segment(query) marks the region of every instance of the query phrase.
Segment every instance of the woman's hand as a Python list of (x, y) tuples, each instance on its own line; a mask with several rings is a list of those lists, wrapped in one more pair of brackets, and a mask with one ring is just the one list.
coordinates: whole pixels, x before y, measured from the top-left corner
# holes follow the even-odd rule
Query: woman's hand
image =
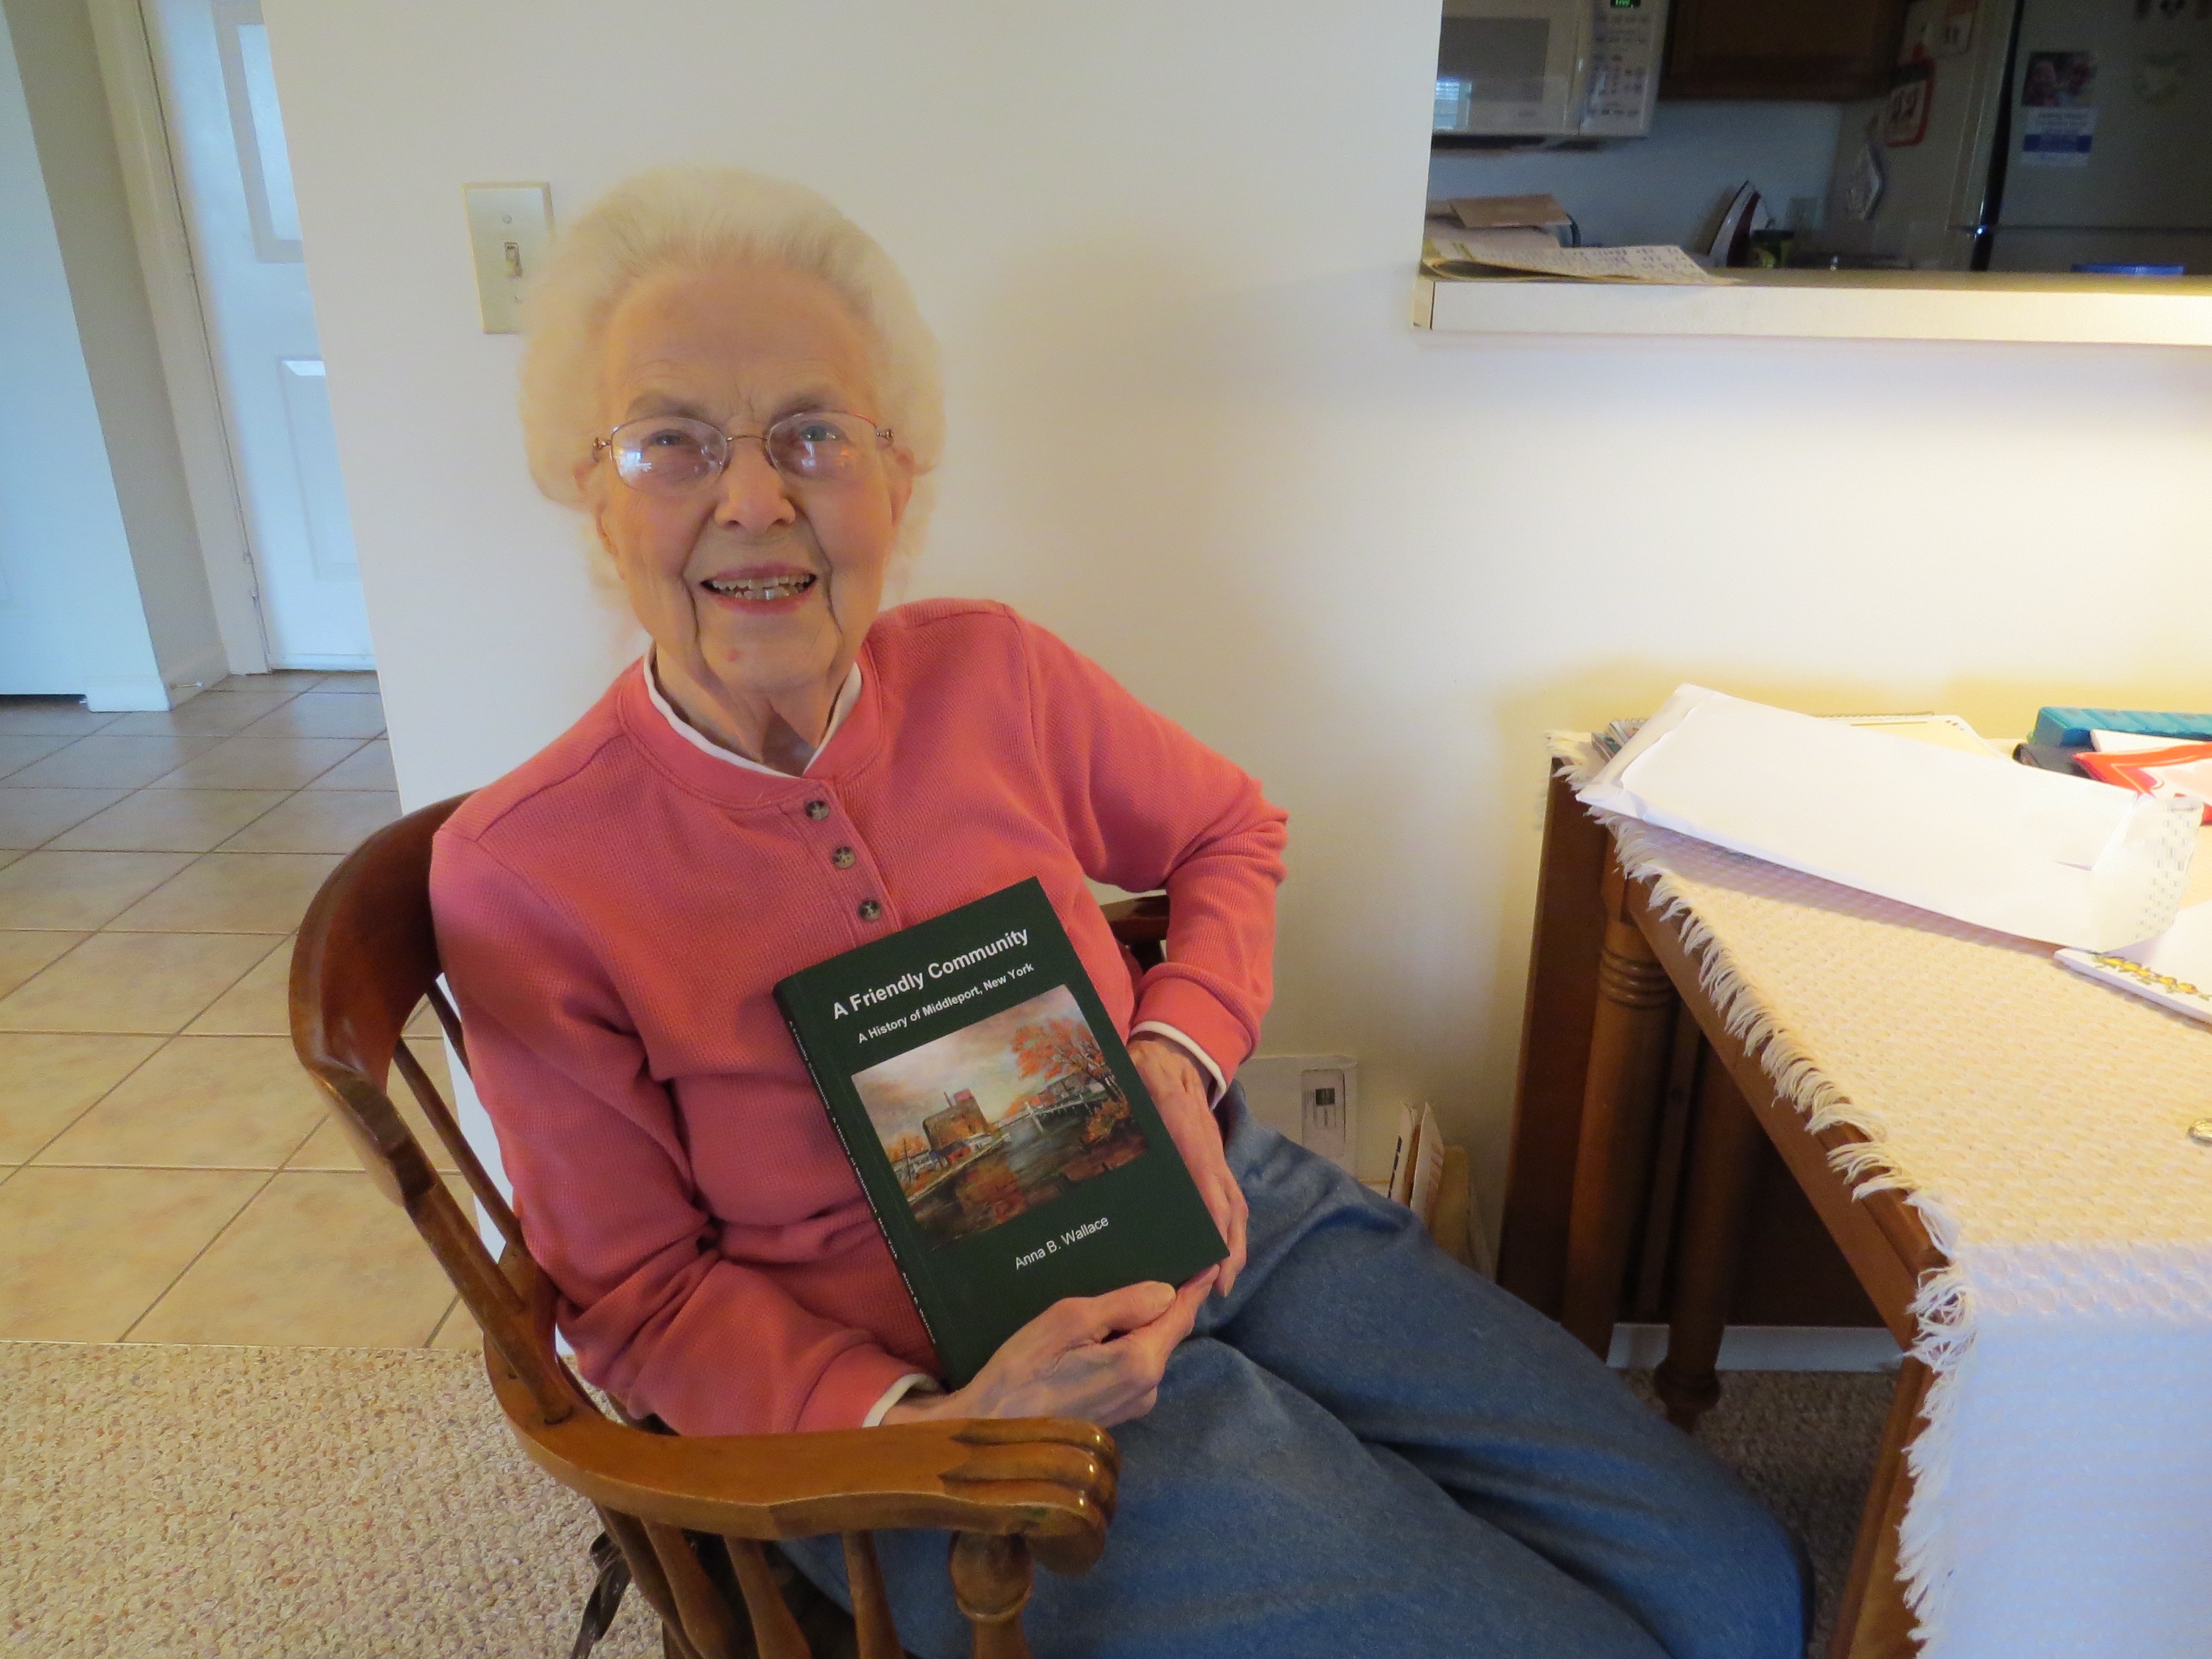
[(948, 1395), (908, 1397), (885, 1413), (883, 1423), (969, 1418), (1066, 1417), (1108, 1426), (1143, 1416), (1152, 1408), (1169, 1355), (1188, 1332), (1217, 1270), (1211, 1267), (1176, 1291), (1160, 1282), (1142, 1282), (1100, 1297), (1063, 1298), (1011, 1335), (969, 1385)]
[(1249, 1203), (1227, 1164), (1219, 1125), (1207, 1103), (1206, 1079), (1188, 1053), (1171, 1039), (1141, 1032), (1128, 1045), (1130, 1054), (1230, 1253), (1219, 1265), (1218, 1290), (1224, 1297), (1233, 1286), (1246, 1261)]

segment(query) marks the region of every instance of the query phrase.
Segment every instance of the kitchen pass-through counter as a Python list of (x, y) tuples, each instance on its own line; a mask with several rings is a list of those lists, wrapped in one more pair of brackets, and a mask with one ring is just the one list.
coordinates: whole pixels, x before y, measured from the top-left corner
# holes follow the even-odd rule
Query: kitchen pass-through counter
[(1416, 277), (1412, 297), (1413, 325), (1438, 339), (1487, 335), (1622, 335), (1942, 340), (2212, 346), (2212, 277), (2138, 278), (2019, 273), (1750, 270), (1728, 271), (1730, 282), (1707, 285)]

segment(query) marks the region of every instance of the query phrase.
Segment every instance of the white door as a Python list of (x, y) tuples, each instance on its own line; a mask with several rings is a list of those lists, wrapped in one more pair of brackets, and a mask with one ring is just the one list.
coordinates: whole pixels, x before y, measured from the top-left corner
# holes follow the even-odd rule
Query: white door
[(83, 687), (75, 635), (80, 607), (74, 591), (85, 538), (100, 535), (94, 492), (75, 481), (100, 469), (82, 459), (102, 448), (99, 413), (78, 342), (68, 282), (6, 18), (0, 14), (0, 694), (82, 693)]
[(176, 168), (218, 376), (258, 580), (261, 618), (272, 667), (343, 669), (374, 665), (336, 447), (265, 27), (258, 0), (144, 0)]

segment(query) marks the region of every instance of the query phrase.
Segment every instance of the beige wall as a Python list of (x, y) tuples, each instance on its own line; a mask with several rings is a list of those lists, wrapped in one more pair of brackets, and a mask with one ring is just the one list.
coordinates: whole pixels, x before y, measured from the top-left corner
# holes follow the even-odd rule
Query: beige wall
[(1503, 1170), (1547, 729), (1647, 711), (1680, 678), (1817, 709), (1942, 707), (2012, 732), (2047, 698), (2212, 705), (2212, 609), (2202, 602), (2212, 505), (2212, 352), (1661, 339), (1426, 343), (1403, 320), (1426, 164), (1436, 0), (1086, 6), (858, 0), (806, 7), (669, 0), (641, 15), (565, 0), (396, 0), (374, 8), (268, 0), (341, 442), (404, 793), (418, 803), (495, 776), (571, 720), (622, 660), (624, 631), (595, 604), (565, 517), (529, 493), (511, 407), (515, 342), (477, 332), (459, 187), (465, 180), (550, 179), (558, 216), (637, 166), (694, 155), (744, 162), (817, 185), (876, 232), (907, 268), (947, 348), (953, 432), (934, 535), (916, 590), (997, 595), (1061, 631), (1152, 702), (1258, 773), (1293, 817), (1271, 1049), (1351, 1051), (1363, 1061), (1370, 1158), (1401, 1097), (1426, 1097), (1473, 1143), (1492, 1200)]

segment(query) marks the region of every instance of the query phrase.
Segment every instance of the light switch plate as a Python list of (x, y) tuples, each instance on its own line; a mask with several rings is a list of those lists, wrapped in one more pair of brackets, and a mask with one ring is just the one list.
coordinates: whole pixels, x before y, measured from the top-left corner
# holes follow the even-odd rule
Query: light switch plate
[(537, 184), (477, 184), (463, 185), (483, 332), (510, 333), (520, 331), (520, 301), (523, 285), (544, 255), (552, 234), (550, 185)]

